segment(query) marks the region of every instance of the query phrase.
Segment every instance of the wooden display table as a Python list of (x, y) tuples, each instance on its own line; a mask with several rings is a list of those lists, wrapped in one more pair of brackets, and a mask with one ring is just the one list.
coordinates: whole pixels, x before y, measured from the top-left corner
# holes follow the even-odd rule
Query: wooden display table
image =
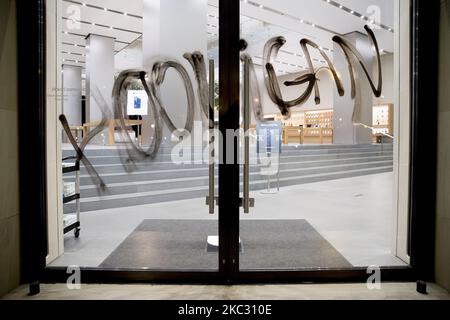
[(305, 144), (309, 143), (310, 144), (333, 144), (333, 129), (329, 128), (304, 128), (302, 131), (303, 139), (303, 143)]
[(286, 145), (290, 143), (307, 144), (333, 144), (333, 129), (329, 128), (310, 128), (288, 127), (283, 128), (283, 143)]
[(84, 127), (82, 126), (70, 126), (70, 131), (75, 135), (73, 135), (78, 143), (80, 141), (83, 139)]
[[(108, 146), (114, 146), (115, 144), (115, 134), (116, 128), (121, 127), (121, 120), (115, 119), (110, 119), (112, 120), (108, 120), (106, 125), (108, 129)], [(87, 123), (83, 125), (83, 131), (84, 137), (86, 137), (91, 129), (96, 127), (100, 125), (102, 121), (96, 121), (88, 123)], [(128, 127), (143, 125), (143, 121), (141, 120), (125, 120), (125, 126)]]
[(285, 144), (286, 145), (290, 143), (294, 143), (303, 144), (303, 141), (302, 128), (296, 127), (284, 127), (283, 130), (283, 144)]

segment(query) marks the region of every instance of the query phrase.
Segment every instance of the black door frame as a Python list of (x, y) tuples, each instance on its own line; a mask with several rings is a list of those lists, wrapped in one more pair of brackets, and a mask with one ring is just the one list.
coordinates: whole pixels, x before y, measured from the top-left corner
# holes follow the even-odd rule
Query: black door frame
[[(46, 71), (45, 36), (45, 0), (17, 0), (18, 36), (18, 48), (20, 143), (20, 188), (22, 283), (65, 282), (68, 276), (65, 268), (47, 268), (45, 260), (47, 253), (46, 153), (46, 96), (45, 75)], [(430, 135), (430, 128), (437, 128), (437, 96), (438, 40), (440, 1), (412, 0), (411, 10), (412, 22), (411, 83), (412, 101), (410, 215), (410, 245), (411, 267), (382, 268), (382, 281), (395, 281), (434, 280), (434, 258), (436, 161), (437, 145), (433, 137), (437, 135), (437, 131)], [(219, 232), (222, 239), (219, 254), (219, 272), (155, 272), (139, 270), (111, 270), (87, 268), (82, 269), (82, 283), (129, 283), (133, 282), (172, 283), (218, 283), (333, 282), (366, 281), (368, 276), (365, 268), (346, 270), (313, 270), (250, 272), (239, 272), (239, 210), (240, 206), (239, 183), (239, 165), (220, 165), (219, 196), (225, 201), (219, 201)], [(220, 0), (219, 4), (220, 20), (219, 50), (220, 60), (220, 99), (222, 108), (220, 116), (220, 130), (239, 128), (239, 42), (240, 0)]]

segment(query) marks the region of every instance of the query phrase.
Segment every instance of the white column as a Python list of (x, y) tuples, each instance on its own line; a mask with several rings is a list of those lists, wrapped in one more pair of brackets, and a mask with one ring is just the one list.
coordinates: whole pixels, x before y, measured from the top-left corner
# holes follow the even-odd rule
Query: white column
[[(202, 52), (207, 60), (207, 0), (144, 0), (144, 10), (143, 21), (144, 25), (143, 40), (143, 60), (144, 69), (151, 71), (152, 63), (159, 57), (170, 58), (183, 64), (190, 74), (196, 95), (196, 81), (190, 65), (183, 57), (184, 53), (198, 51)], [(162, 87), (162, 98), (169, 114), (177, 127), (184, 127), (187, 108), (187, 101), (184, 87), (180, 78), (177, 73), (169, 71)], [(144, 143), (148, 143), (151, 135), (150, 127), (151, 117), (144, 117), (143, 135)], [(200, 111), (197, 107), (195, 119), (200, 119)], [(170, 133), (164, 129), (164, 136), (170, 140)]]
[(395, 18), (394, 22), (395, 36), (394, 71), (394, 93), (395, 97), (394, 104), (394, 192), (394, 207), (393, 224), (392, 253), (396, 255), (404, 261), (409, 263), (408, 244), (408, 240), (410, 205), (409, 191), (407, 187), (410, 182), (410, 141), (411, 127), (410, 123), (411, 117), (411, 92), (410, 88), (411, 70), (410, 65), (411, 61), (410, 56), (411, 45), (410, 38), (410, 26), (411, 22), (409, 2), (405, 1), (395, 1)]
[(114, 54), (115, 56), (114, 45), (115, 39), (97, 35), (90, 34), (86, 39), (86, 121), (89, 122), (98, 121), (102, 119), (102, 113), (101, 109), (94, 98), (94, 94), (100, 94), (106, 102), (112, 113), (112, 92), (114, 80)]
[(63, 71), (63, 87), (64, 93), (63, 100), (62, 104), (63, 112), (67, 119), (70, 126), (82, 126), (82, 87), (81, 89), (82, 81), (82, 68), (78, 66), (67, 65), (63, 65), (62, 69)]
[[(334, 94), (334, 144), (372, 144), (372, 131), (361, 126), (355, 126), (352, 121), (354, 102), (351, 98), (351, 88), (350, 75), (348, 71), (348, 64), (342, 49), (336, 44), (334, 44), (334, 63), (342, 78), (345, 89), (345, 97), (340, 97), (336, 90)], [(356, 67), (359, 77), (358, 85), (361, 91), (361, 100), (362, 106), (361, 123), (372, 127), (373, 109), (373, 98), (374, 96), (367, 78), (363, 72), (359, 63)], [(354, 32), (345, 36), (348, 41), (353, 44), (363, 57), (369, 71), (373, 70), (374, 54), (369, 38), (364, 34), (358, 32)]]

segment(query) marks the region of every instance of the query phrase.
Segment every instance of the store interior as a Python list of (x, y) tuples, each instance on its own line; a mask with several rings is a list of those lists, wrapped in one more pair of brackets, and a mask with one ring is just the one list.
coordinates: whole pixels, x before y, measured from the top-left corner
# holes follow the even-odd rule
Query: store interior
[[(399, 239), (407, 238), (401, 217), (402, 188), (408, 182), (401, 178), (401, 152), (405, 153), (407, 141), (398, 124), (409, 119), (400, 106), (400, 93), (409, 90), (409, 82), (403, 82), (401, 63), (405, 51), (401, 44), (404, 33), (399, 32), (402, 0), (253, 0), (242, 0), (241, 5), (241, 37), (249, 44), (245, 51), (252, 59), (264, 119), (280, 125), (280, 152), (276, 167), (268, 172), (255, 163), (250, 166), (250, 194), (255, 203), (248, 214), (241, 214), (241, 270), (343, 269), (372, 266), (403, 266), (409, 263), (405, 247)], [(56, 153), (59, 157), (58, 187), (63, 195), (56, 205), (57, 212), (49, 232), (57, 233), (50, 245), (56, 248), (48, 258), (48, 265), (159, 270), (218, 270), (218, 208), (211, 215), (205, 201), (210, 191), (211, 171), (206, 162), (175, 163), (173, 153), (178, 138), (166, 127), (162, 128), (161, 146), (156, 157), (139, 161), (131, 168), (123, 158), (124, 143), (114, 110), (112, 94), (115, 81), (124, 70), (133, 69), (151, 71), (158, 58), (176, 61), (187, 70), (196, 96), (194, 120), (201, 135), (208, 130), (208, 124), (203, 121), (195, 76), (192, 67), (182, 55), (197, 51), (203, 54), (207, 67), (214, 65), (215, 120), (218, 124), (219, 32), (218, 0), (87, 0), (79, 1), (57, 0), (55, 10), (55, 22), (47, 32), (56, 35), (56, 59), (52, 68), (58, 72), (62, 95), (56, 108), (66, 117), (70, 134), (79, 146), (107, 115), (105, 129), (94, 137), (84, 149), (84, 154), (105, 186), (101, 189), (90, 168), (83, 160), (77, 168), (76, 150), (61, 125), (55, 130)], [(298, 98), (306, 86), (285, 86), (286, 81), (293, 81), (310, 69), (299, 42), (305, 38), (315, 42), (334, 64), (343, 80), (346, 95), (340, 95), (329, 72), (316, 73), (321, 99), (316, 102), (314, 93), (301, 105), (291, 108), (289, 117), (284, 116), (268, 92), (264, 72), (264, 47), (268, 40), (279, 35), (287, 40), (272, 61), (283, 98), (287, 101)], [(377, 79), (377, 62), (364, 25), (371, 26), (380, 50), (383, 89), (378, 98), (374, 95), (360, 65), (356, 67), (361, 115), (358, 122), (354, 121), (355, 102), (352, 98), (347, 61), (341, 49), (333, 40), (336, 35), (346, 38), (359, 50), (373, 78)], [(140, 110), (127, 114), (124, 124), (133, 143), (144, 148), (153, 142), (157, 133), (154, 114), (147, 104), (146, 93), (138, 81), (128, 91), (127, 104)], [(169, 70), (160, 92), (170, 118), (178, 126), (183, 127), (189, 112), (185, 90), (178, 74)], [(258, 158), (259, 121), (252, 113), (250, 127), (250, 159)], [(311, 59), (316, 70), (328, 65), (318, 50), (310, 49)], [(193, 145), (191, 158), (203, 152), (203, 145)], [(218, 171), (214, 170), (214, 180), (217, 192)]]

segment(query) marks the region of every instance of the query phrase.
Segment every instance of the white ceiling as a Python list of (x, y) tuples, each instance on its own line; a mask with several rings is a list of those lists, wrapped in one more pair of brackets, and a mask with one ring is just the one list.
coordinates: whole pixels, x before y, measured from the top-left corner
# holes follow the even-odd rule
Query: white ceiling
[[(364, 32), (363, 28), (371, 15), (368, 9), (381, 14), (376, 14), (382, 27), (375, 30), (381, 48), (392, 53), (394, 46), (394, 34), (392, 29), (394, 24), (394, 2), (403, 0), (278, 0), (241, 0), (241, 25), (242, 37), (250, 43), (248, 52), (254, 56), (255, 63), (261, 63), (262, 50), (265, 43), (270, 37), (282, 35), (288, 40), (274, 63), (280, 74), (297, 72), (306, 65), (299, 44), (300, 38), (309, 38), (327, 50), (332, 59), (332, 37), (336, 34), (344, 34), (356, 31)], [(138, 53), (140, 41), (134, 42), (141, 38), (143, 25), (142, 17), (143, 7), (143, 0), (86, 0), (76, 1), (62, 0), (62, 56), (64, 64), (84, 66), (85, 58), (85, 37), (91, 33), (116, 38), (115, 49), (118, 56), (116, 60), (118, 69), (124, 69), (129, 65), (136, 65), (137, 61), (125, 61), (142, 58)], [(208, 38), (210, 57), (217, 57), (218, 21), (218, 0), (208, 0), (208, 19), (205, 28)], [(311, 52), (317, 66), (323, 64), (321, 56), (316, 52)], [(72, 19), (78, 20), (74, 14), (73, 8), (80, 10), (79, 22)]]

